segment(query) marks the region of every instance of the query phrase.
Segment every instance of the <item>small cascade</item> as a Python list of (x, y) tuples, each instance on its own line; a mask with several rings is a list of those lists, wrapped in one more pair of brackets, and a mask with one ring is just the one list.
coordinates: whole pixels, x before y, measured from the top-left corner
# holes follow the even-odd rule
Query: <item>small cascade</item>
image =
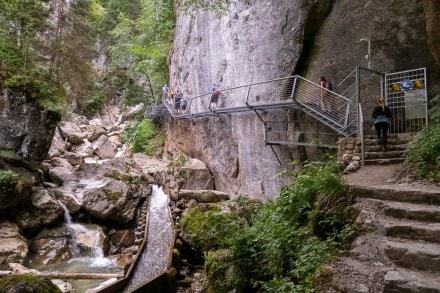
[(115, 126), (119, 126), (121, 123), (123, 118), (123, 114), (121, 113), (118, 117), (117, 121), (115, 122)]
[(124, 153), (126, 149), (126, 145), (125, 144), (120, 148), (118, 148), (116, 155), (115, 153), (115, 158), (117, 158), (121, 157), (123, 153)]
[(75, 256), (79, 255), (80, 251), (80, 249), (77, 244), (76, 237), (77, 233), (75, 231), (70, 214), (70, 213), (67, 207), (60, 201), (58, 201), (59, 206), (60, 205), (64, 212), (64, 219), (66, 227), (69, 232), (72, 236), (70, 240), (69, 246), (73, 256)]
[(64, 211), (64, 216), (65, 224), (67, 228), (72, 235), (70, 246), (72, 253), (73, 259), (80, 259), (85, 262), (90, 263), (90, 267), (97, 267), (110, 265), (112, 261), (104, 257), (104, 253), (102, 249), (101, 245), (103, 241), (102, 237), (102, 233), (97, 226), (93, 229), (91, 229), (82, 224), (72, 222), (72, 220), (68, 209), (62, 202), (58, 202)]

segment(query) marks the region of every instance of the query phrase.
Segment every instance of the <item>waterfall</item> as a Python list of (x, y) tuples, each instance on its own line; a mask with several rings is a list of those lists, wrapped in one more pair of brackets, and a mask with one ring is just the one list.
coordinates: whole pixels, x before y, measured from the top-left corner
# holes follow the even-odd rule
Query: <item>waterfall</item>
[(60, 201), (58, 201), (59, 206), (60, 205), (64, 212), (64, 219), (67, 226), (71, 225), (72, 223), (70, 213), (66, 206)]
[(124, 153), (126, 149), (126, 145), (124, 143), (123, 147), (119, 148), (118, 149), (116, 155), (115, 153), (115, 158), (121, 157), (123, 153)]
[(112, 263), (112, 261), (104, 256), (104, 253), (101, 246), (102, 242), (102, 232), (96, 227), (95, 229), (91, 229), (80, 223), (73, 223), (69, 211), (65, 205), (62, 202), (58, 201), (59, 205), (63, 208), (64, 212), (64, 216), (65, 224), (67, 228), (72, 235), (70, 242), (70, 248), (72, 252), (73, 257), (78, 258), (82, 257), (85, 262), (90, 262), (90, 266), (95, 267), (99, 267), (108, 265)]

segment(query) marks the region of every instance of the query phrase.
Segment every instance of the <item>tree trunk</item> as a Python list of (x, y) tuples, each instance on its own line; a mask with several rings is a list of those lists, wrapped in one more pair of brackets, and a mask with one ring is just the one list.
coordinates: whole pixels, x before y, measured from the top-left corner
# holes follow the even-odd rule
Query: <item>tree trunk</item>
[(440, 23), (438, 20), (440, 17), (440, 1), (424, 0), (423, 3), (425, 15), (425, 22), (427, 37), (428, 44), (430, 48), (433, 57), (438, 68), (440, 68), (440, 42), (437, 40), (440, 40)]

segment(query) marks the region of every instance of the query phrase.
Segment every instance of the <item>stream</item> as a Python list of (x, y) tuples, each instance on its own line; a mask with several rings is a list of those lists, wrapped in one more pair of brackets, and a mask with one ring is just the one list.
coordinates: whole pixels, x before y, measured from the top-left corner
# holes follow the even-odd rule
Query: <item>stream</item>
[(174, 231), (171, 215), (168, 208), (169, 201), (168, 197), (161, 188), (154, 184), (151, 196), (148, 217), (148, 223), (147, 244), (139, 258), (140, 258), (135, 269), (132, 277), (125, 291), (128, 292), (143, 283), (154, 278), (167, 270), (168, 266), (168, 261), (170, 252), (173, 245)]

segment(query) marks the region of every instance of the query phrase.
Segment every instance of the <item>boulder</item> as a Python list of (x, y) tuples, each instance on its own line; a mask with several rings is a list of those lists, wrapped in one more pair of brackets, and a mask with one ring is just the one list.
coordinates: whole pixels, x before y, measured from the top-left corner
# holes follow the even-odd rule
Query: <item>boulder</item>
[(82, 203), (82, 197), (79, 196), (75, 193), (74, 193), (72, 189), (77, 188), (72, 184), (68, 184), (70, 185), (59, 187), (58, 189), (57, 187), (48, 189), (48, 192), (53, 195), (54, 199), (55, 198), (64, 205), (69, 212), (70, 213), (74, 213), (80, 210)]
[(74, 239), (75, 241), (74, 245), (78, 247), (80, 251), (80, 253), (84, 253), (88, 255), (97, 256), (103, 256), (105, 251), (106, 253), (109, 249), (109, 242), (106, 236), (103, 231), (102, 227), (94, 224), (81, 224), (73, 223), (75, 224), (68, 225), (75, 235)]
[(85, 158), (90, 157), (94, 155), (94, 150), (93, 145), (89, 140), (85, 139), (80, 145), (76, 145), (71, 148), (72, 152), (76, 153), (77, 155), (82, 157)]
[(87, 137), (87, 139), (91, 142), (93, 142), (98, 139), (101, 135), (106, 134), (106, 130), (102, 127), (98, 126), (90, 126), (89, 129), (89, 133)]
[(70, 240), (73, 236), (71, 231), (68, 230), (66, 226), (63, 226), (55, 228), (47, 229), (42, 230), (31, 242), (30, 249), (32, 253), (30, 261), (37, 266), (43, 266), (51, 264), (69, 260), (72, 256), (72, 251), (70, 248)]
[(60, 123), (59, 124), (59, 128), (64, 139), (67, 139), (67, 141), (74, 145), (81, 144), (86, 137), (88, 135), (81, 129), (79, 125), (72, 121), (64, 121)]
[(77, 166), (83, 163), (84, 159), (83, 156), (74, 152), (65, 152), (63, 156), (66, 158), (70, 165), (75, 166)]
[(121, 230), (114, 232), (111, 236), (111, 243), (116, 246), (122, 248), (126, 248), (130, 247), (135, 244), (134, 243), (135, 238), (135, 234), (133, 230)]
[(137, 115), (142, 115), (143, 113), (144, 108), (144, 104), (142, 103), (139, 104), (134, 106), (128, 107), (127, 108), (122, 114), (122, 116), (120, 120), (117, 122), (122, 123)]
[(96, 155), (97, 155), (102, 159), (111, 159), (115, 157), (116, 152), (116, 148), (106, 135), (101, 135), (97, 140), (93, 142), (93, 147)]
[(63, 216), (63, 210), (57, 202), (50, 195), (47, 190), (43, 189), (34, 190), (27, 205), (27, 209), (21, 209), (17, 210), (14, 214), (14, 218), (15, 222), (19, 225), (22, 230), (28, 233), (32, 233), (40, 230), (45, 226), (52, 224)]
[(136, 209), (139, 205), (141, 197), (131, 190), (131, 187), (122, 181), (108, 178), (91, 181), (85, 187), (83, 193), (83, 209), (87, 211), (90, 214), (100, 219), (112, 221), (119, 223), (127, 223), (134, 219), (136, 213)]
[(32, 173), (25, 170), (19, 169), (15, 169), (17, 175), (18, 174), (17, 180), (13, 180), (10, 182), (2, 182), (0, 185), (0, 211), (5, 210), (11, 207), (17, 206), (19, 204), (29, 196), (32, 192), (32, 186), (37, 182), (36, 177)]
[(181, 199), (189, 200), (193, 199), (200, 203), (214, 203), (229, 200), (229, 195), (223, 192), (218, 191), (214, 190), (180, 190), (179, 193), (178, 198)]
[(48, 152), (48, 158), (51, 158), (57, 156), (61, 156), (65, 148), (66, 142), (62, 135), (60, 130), (57, 127), (54, 133), (54, 134), (54, 135), (52, 139), (51, 145)]
[(72, 165), (71, 165), (67, 159), (63, 158), (54, 158), (51, 162), (53, 166), (48, 168), (48, 174), (50, 179), (54, 182), (60, 185), (63, 185), (67, 183), (73, 179), (73, 175), (72, 175), (74, 170)]
[(180, 187), (182, 189), (202, 189), (200, 190), (214, 189), (214, 179), (210, 171), (205, 163), (198, 159), (194, 158), (188, 158), (179, 171), (181, 178), (183, 178), (182, 183)]
[(27, 242), (25, 238), (20, 234), (20, 230), (18, 226), (12, 222), (4, 221), (0, 221), (0, 268), (6, 268), (6, 264), (15, 262), (22, 263), (25, 259), (29, 251)]
[(23, 159), (41, 161), (45, 159), (51, 144), (59, 114), (48, 109), (44, 109), (39, 105), (38, 100), (28, 97), (28, 94), (20, 89), (15, 89), (3, 88), (0, 84), (0, 111), (2, 114), (0, 117), (0, 149), (12, 151)]

